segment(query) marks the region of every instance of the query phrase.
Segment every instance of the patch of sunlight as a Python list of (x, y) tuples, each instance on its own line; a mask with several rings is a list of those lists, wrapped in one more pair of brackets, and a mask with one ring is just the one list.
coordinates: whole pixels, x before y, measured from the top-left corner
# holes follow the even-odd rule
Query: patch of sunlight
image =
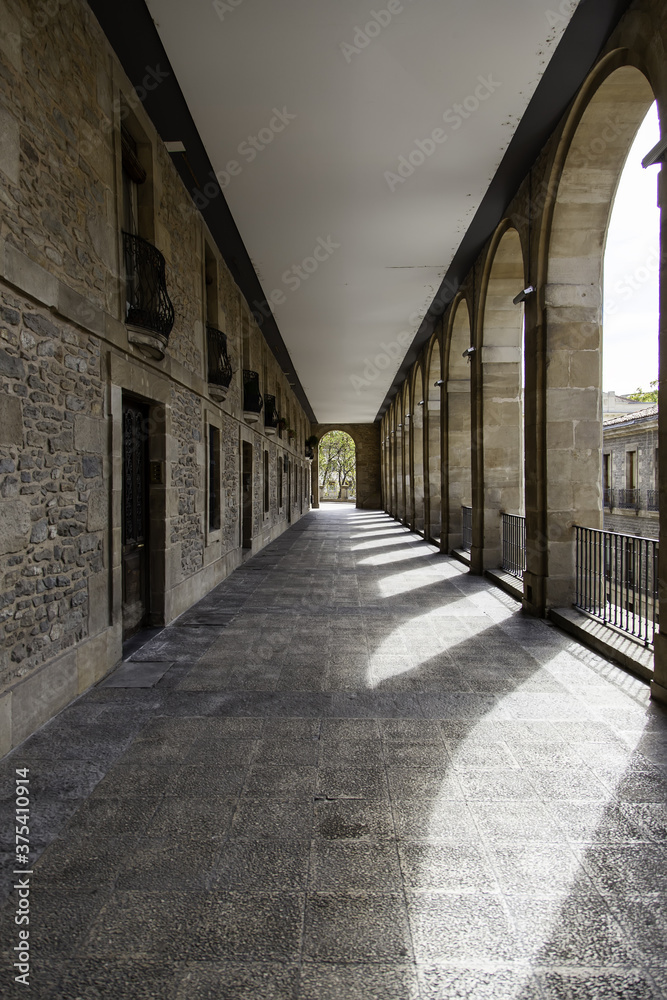
[(353, 552), (362, 550), (382, 548), (387, 546), (410, 545), (415, 545), (423, 541), (419, 538), (410, 537), (403, 534), (390, 538), (384, 538), (366, 541), (350, 546)]
[(406, 552), (399, 552), (393, 551), (368, 557), (359, 561), (358, 565), (380, 566), (417, 558), (427, 558), (440, 550), (432, 546), (424, 546), (423, 540), (419, 540), (420, 544), (418, 542)]
[[(367, 679), (368, 687), (374, 688), (391, 678), (415, 670), (432, 658), (462, 643), (461, 634), (453, 635), (449, 640), (431, 629), (431, 625), (440, 621), (439, 609), (435, 608), (422, 615), (416, 615), (392, 631), (373, 652), (370, 657)], [(476, 626), (467, 621), (468, 631), (466, 638), (485, 631), (491, 625), (488, 619), (481, 616)], [(446, 605), (447, 609), (455, 614), (464, 615), (468, 599), (464, 596)], [(419, 648), (412, 644), (408, 650), (411, 634), (416, 632), (419, 637)]]
[(383, 577), (378, 581), (378, 585), (381, 597), (386, 598), (393, 597), (399, 594), (431, 585), (440, 581), (463, 575), (467, 570), (461, 564), (460, 568), (452, 562), (444, 564), (436, 570), (421, 569), (407, 570)]
[(410, 533), (409, 529), (402, 526), (397, 526), (388, 528), (384, 527), (380, 530), (365, 530), (355, 534), (351, 534), (350, 537), (353, 540), (364, 538), (380, 536), (395, 536), (399, 534), (405, 535)]
[[(608, 789), (606, 798), (579, 799), (573, 791), (574, 808), (568, 808), (569, 800), (543, 800), (546, 806), (535, 802), (534, 815), (526, 806), (534, 791), (525, 777), (525, 799), (513, 799), (521, 785), (523, 770), (520, 758), (514, 766), (509, 758), (499, 766), (498, 751), (504, 745), (503, 724), (517, 726), (534, 721), (513, 717), (511, 710), (503, 716), (503, 701), (510, 707), (513, 695), (522, 691), (523, 684), (518, 684), (513, 693), (498, 696), (498, 707), (477, 720), (458, 720), (461, 732), (457, 742), (453, 735), (448, 741), (449, 761), (443, 768), (441, 791), (433, 801), (428, 823), (429, 838), (434, 840), (451, 834), (452, 799), (460, 799), (459, 783), (463, 784), (463, 799), (468, 800), (467, 783), (492, 786), (510, 772), (513, 776), (513, 791), (508, 791), (507, 798), (488, 799), (480, 811), (483, 829), (488, 826), (491, 845), (496, 841), (501, 848), (511, 843), (512, 866), (508, 873), (510, 886), (501, 884), (501, 891), (510, 895), (523, 891), (534, 893), (539, 886), (539, 923), (533, 924), (530, 934), (522, 934), (518, 925), (516, 949), (523, 963), (538, 964), (555, 940), (559, 943), (564, 933), (564, 906), (570, 908), (580, 889), (580, 880), (589, 885), (584, 856), (597, 839), (597, 831), (607, 822), (616, 822), (617, 791), (628, 772), (627, 767), (644, 731), (633, 732), (625, 747), (614, 745), (616, 777), (612, 780), (607, 770), (604, 783)], [(549, 886), (545, 887), (543, 854), (550, 848), (560, 848), (561, 862)], [(426, 859), (419, 874), (420, 883), (427, 888), (437, 882), (439, 872)], [(518, 976), (516, 983), (503, 993), (504, 1000), (520, 1000), (525, 986)], [(459, 889), (453, 870), (448, 887), (452, 893), (468, 891), (463, 883)], [(558, 831), (556, 841), (550, 843), (545, 824)], [(581, 767), (573, 766), (577, 772), (587, 772), (583, 747)], [(472, 794), (473, 814), (479, 796)], [(528, 736), (525, 746), (535, 747)], [(562, 767), (563, 776), (570, 773), (568, 767)], [(554, 662), (563, 656), (557, 653)]]

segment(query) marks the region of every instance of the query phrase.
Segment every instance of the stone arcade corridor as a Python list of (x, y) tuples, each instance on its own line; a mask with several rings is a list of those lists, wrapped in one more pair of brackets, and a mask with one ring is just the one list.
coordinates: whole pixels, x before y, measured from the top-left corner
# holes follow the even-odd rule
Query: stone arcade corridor
[(228, 1000), (443, 1000), (451, 998), (642, 1000), (665, 997), (667, 726), (663, 709), (649, 703), (647, 687), (540, 620), (523, 617), (514, 601), (382, 513), (330, 505), (310, 513), (92, 689), (9, 755), (3, 762), (3, 838), (11, 833), (14, 768), (30, 767), (34, 864), (31, 928), (32, 978), (19, 995), (41, 998), (224, 998)]

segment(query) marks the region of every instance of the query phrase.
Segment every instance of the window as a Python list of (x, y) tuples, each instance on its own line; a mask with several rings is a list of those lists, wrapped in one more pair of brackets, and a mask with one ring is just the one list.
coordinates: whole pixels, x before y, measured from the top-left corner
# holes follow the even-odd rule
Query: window
[(283, 508), (283, 473), (282, 456), (278, 453), (277, 460), (277, 499), (279, 508)]
[(610, 478), (610, 459), (611, 457), (609, 453), (605, 453), (603, 456), (603, 487), (605, 491), (609, 489), (611, 485)]
[(269, 513), (270, 502), (269, 481), (269, 453), (267, 449), (264, 452), (263, 481), (264, 511), (265, 515)]
[(626, 451), (626, 489), (631, 490), (635, 489), (637, 485), (636, 479), (637, 473), (637, 454), (636, 450)]
[(219, 530), (221, 525), (220, 459), (220, 429), (209, 424), (209, 452), (208, 475), (208, 507), (209, 513), (208, 517), (209, 531), (211, 532)]

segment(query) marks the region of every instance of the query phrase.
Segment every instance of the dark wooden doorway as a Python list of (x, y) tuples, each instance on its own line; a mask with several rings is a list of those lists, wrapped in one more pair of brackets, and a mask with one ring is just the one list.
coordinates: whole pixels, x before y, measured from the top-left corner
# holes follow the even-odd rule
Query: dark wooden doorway
[(287, 468), (287, 522), (291, 524), (292, 516), (292, 463), (288, 461)]
[(123, 470), (122, 515), (123, 637), (127, 638), (148, 623), (150, 586), (149, 581), (150, 551), (149, 547), (148, 472), (148, 405), (136, 399), (125, 397), (123, 401)]
[(250, 549), (252, 545), (253, 490), (252, 483), (253, 446), (244, 441), (242, 445), (242, 547)]

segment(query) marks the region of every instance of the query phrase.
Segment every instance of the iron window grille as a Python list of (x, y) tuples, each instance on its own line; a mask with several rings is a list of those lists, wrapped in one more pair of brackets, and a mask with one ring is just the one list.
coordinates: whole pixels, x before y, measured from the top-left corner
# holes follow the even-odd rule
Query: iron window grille
[(266, 394), (264, 412), (265, 415), (264, 420), (265, 427), (277, 429), (278, 427), (279, 417), (275, 403), (275, 396), (271, 394)]
[(173, 306), (167, 292), (165, 270), (165, 260), (160, 251), (149, 242), (141, 237), (127, 232), (123, 232), (124, 253), (126, 278), (126, 321), (129, 325), (144, 329), (167, 339), (173, 327), (175, 316)]
[(229, 387), (233, 374), (233, 370), (227, 348), (227, 335), (213, 326), (206, 326), (207, 338), (208, 382), (225, 388)]
[(259, 376), (256, 371), (248, 370), (243, 370), (243, 379), (244, 401), (243, 406), (245, 412), (260, 414), (264, 404), (263, 398), (259, 388)]

